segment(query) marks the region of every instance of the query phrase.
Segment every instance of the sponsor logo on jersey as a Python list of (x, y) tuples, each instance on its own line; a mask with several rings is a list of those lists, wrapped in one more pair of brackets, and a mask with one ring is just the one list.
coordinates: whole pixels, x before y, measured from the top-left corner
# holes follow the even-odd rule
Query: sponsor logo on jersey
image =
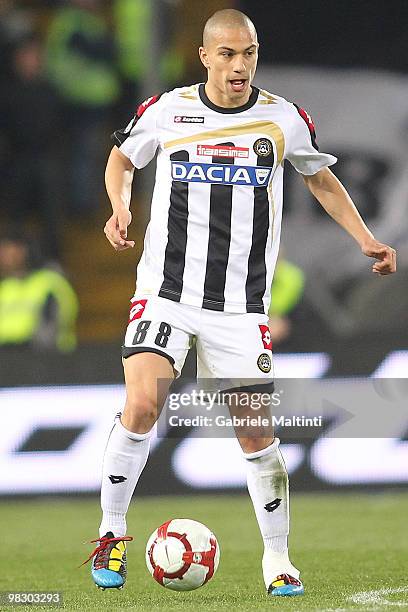
[(177, 123), (187, 123), (191, 124), (204, 123), (204, 117), (202, 116), (182, 116), (176, 115), (178, 116), (174, 116), (174, 122)]
[(242, 166), (225, 164), (214, 164), (183, 162), (172, 161), (172, 177), (175, 181), (235, 185), (253, 187), (266, 187), (269, 181), (272, 172), (272, 168), (262, 167)]
[(264, 348), (264, 349), (268, 350), (272, 350), (272, 341), (269, 328), (267, 325), (261, 325), (260, 323), (259, 327)]
[(197, 147), (197, 155), (202, 156), (207, 156), (239, 158), (249, 158), (249, 148), (230, 146), (223, 146), (203, 145), (199, 144)]
[(134, 300), (136, 301), (131, 300), (131, 306), (129, 316), (129, 323), (137, 319), (140, 319), (144, 312), (147, 301), (147, 299), (143, 299), (139, 300)]
[(267, 353), (263, 353), (259, 355), (257, 362), (258, 367), (261, 371), (265, 373), (269, 373), (271, 369), (271, 359), (270, 357)]
[(272, 151), (272, 145), (271, 141), (265, 138), (260, 138), (255, 141), (255, 142), (253, 146), (254, 152), (259, 156), (265, 157), (270, 155)]

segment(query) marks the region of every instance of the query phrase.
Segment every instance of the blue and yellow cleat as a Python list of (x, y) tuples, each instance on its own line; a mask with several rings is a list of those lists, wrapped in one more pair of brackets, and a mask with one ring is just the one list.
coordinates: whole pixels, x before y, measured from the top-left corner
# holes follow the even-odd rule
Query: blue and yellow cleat
[(303, 585), (301, 581), (287, 574), (281, 574), (274, 579), (268, 589), (268, 594), (274, 596), (295, 596), (304, 594), (304, 589)]
[(90, 541), (93, 543), (100, 543), (82, 565), (92, 559), (92, 566), (91, 571), (92, 577), (97, 587), (103, 590), (110, 588), (115, 588), (122, 589), (125, 583), (127, 572), (126, 549), (126, 542), (134, 540), (131, 536), (115, 537), (112, 532), (107, 532), (104, 536), (97, 540)]

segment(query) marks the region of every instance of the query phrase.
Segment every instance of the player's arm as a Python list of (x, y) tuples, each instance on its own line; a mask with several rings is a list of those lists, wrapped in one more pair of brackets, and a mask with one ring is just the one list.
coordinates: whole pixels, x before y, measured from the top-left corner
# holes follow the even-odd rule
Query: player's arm
[(378, 242), (367, 227), (348, 193), (342, 184), (329, 168), (325, 167), (312, 175), (303, 175), (303, 180), (311, 192), (330, 216), (354, 238), (360, 246), (363, 253), (369, 257), (373, 257), (377, 260), (372, 267), (372, 271), (380, 275), (386, 275), (396, 271), (396, 251), (389, 246)]
[(126, 127), (115, 131), (112, 136), (115, 143), (108, 160), (105, 175), (106, 188), (112, 205), (113, 213), (107, 222), (104, 230), (107, 238), (116, 251), (121, 251), (135, 246), (134, 242), (127, 239), (127, 229), (132, 219), (130, 211), (131, 190), (134, 172), (135, 168), (140, 169), (146, 166), (154, 157), (159, 144), (157, 117), (161, 107), (161, 102), (166, 100), (166, 94), (148, 97), (143, 103), (139, 105), (134, 116)]
[(134, 247), (135, 242), (127, 239), (127, 230), (132, 218), (130, 210), (131, 191), (134, 171), (134, 166), (127, 156), (122, 153), (117, 146), (113, 146), (107, 164), (105, 174), (105, 183), (107, 192), (112, 206), (113, 212), (105, 225), (104, 231), (107, 238), (116, 251), (120, 251)]

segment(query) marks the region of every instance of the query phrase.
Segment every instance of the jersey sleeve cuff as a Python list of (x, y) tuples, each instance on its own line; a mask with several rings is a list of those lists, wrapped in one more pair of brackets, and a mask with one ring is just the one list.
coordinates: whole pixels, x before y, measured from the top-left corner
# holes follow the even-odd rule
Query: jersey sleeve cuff
[(302, 164), (298, 164), (295, 168), (297, 172), (303, 175), (310, 176), (315, 174), (322, 169), (329, 166), (333, 165), (338, 161), (337, 157), (330, 154), (317, 154), (315, 160), (313, 155), (307, 162)]

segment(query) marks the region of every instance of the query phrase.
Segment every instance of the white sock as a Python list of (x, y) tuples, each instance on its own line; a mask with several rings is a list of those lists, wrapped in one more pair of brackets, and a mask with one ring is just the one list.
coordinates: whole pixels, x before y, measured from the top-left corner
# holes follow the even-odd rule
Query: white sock
[(280, 440), (276, 437), (269, 447), (253, 453), (244, 453), (247, 466), (247, 480), (248, 490), (252, 501), (264, 544), (264, 552), (262, 564), (265, 584), (267, 589), (275, 577), (282, 573), (287, 573), (298, 579), (300, 573), (290, 562), (288, 552), (289, 516), (289, 487), (287, 470), (279, 447)]
[(103, 514), (99, 532), (100, 537), (110, 531), (117, 537), (126, 535), (126, 514), (135, 488), (142, 471), (147, 461), (149, 451), (151, 431), (144, 434), (139, 434), (128, 431), (122, 424), (120, 420), (120, 413), (115, 417), (115, 423), (108, 439), (103, 461), (101, 496), (101, 505)]

